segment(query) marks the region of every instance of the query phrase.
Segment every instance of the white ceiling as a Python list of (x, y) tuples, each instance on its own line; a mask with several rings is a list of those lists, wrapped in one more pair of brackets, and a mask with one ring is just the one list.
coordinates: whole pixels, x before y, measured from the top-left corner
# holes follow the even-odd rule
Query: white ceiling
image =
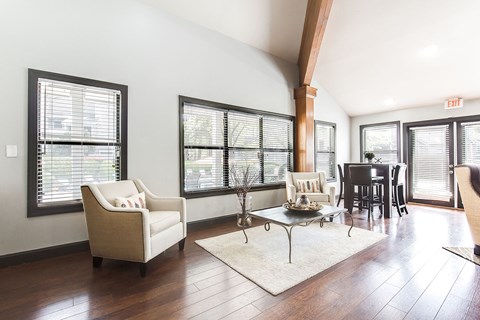
[[(337, 101), (349, 115), (353, 116), (437, 103), (441, 104), (448, 97), (459, 96), (467, 99), (480, 97), (480, 9), (480, 0), (334, 0), (323, 41), (314, 77)], [(298, 58), (307, 0), (143, 0), (167, 12), (221, 33), (294, 63)]]

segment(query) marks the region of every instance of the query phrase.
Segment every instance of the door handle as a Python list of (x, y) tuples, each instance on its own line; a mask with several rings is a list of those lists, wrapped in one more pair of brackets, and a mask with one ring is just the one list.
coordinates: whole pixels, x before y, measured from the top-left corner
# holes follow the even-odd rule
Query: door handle
[(449, 174), (453, 174), (455, 172), (453, 170), (449, 170)]
[(450, 163), (449, 168), (453, 168), (455, 166), (451, 164)]

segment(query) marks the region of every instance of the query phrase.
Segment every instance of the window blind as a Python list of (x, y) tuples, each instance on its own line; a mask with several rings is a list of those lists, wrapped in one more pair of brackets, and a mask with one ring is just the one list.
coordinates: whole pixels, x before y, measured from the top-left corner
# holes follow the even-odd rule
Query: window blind
[(224, 174), (225, 168), (224, 149), (225, 139), (227, 135), (225, 131), (225, 112), (190, 104), (185, 104), (184, 109), (183, 129), (184, 141), (184, 190), (189, 191), (224, 188)]
[(461, 153), (462, 164), (480, 164), (480, 122), (467, 122), (465, 123), (461, 123)]
[(258, 148), (260, 147), (260, 117), (257, 115), (237, 113), (238, 112), (228, 112), (228, 147)]
[(212, 146), (223, 147), (224, 143), (224, 112), (211, 109), (203, 108), (193, 105), (184, 105), (184, 143), (186, 147), (203, 146)]
[(398, 130), (398, 124), (388, 124), (386, 125), (379, 125), (364, 127), (362, 131), (363, 146), (363, 150), (361, 150), (362, 156), (362, 160), (365, 152), (372, 152), (375, 154), (375, 158), (381, 158), (382, 163), (397, 163), (399, 159), (398, 141), (399, 137), (397, 136)]
[(411, 139), (412, 191), (414, 199), (422, 199), (444, 201), (449, 201), (452, 195), (450, 190), (449, 167), (449, 143), (451, 138), (449, 135), (448, 125), (440, 125), (436, 126), (430, 126), (410, 128)]
[(268, 117), (264, 116), (263, 119), (263, 148), (286, 150), (293, 150), (293, 124), (291, 120), (276, 118)]
[(263, 130), (264, 166), (264, 183), (273, 183), (286, 181), (286, 171), (293, 171), (293, 124), (292, 120), (265, 116), (264, 115), (262, 125)]
[(233, 167), (239, 170), (248, 166), (258, 172), (257, 185), (266, 184), (273, 184), (285, 181), (286, 171), (293, 169), (293, 121), (285, 117), (279, 117), (223, 108), (216, 108), (192, 103), (183, 102), (183, 141), (184, 157), (183, 162), (184, 184), (184, 192), (193, 194), (204, 191), (221, 190), (231, 188), (233, 184), (231, 180), (230, 171)]
[(120, 91), (46, 79), (38, 79), (37, 88), (37, 169), (37, 201), (38, 205), (81, 200), (80, 185), (87, 183), (95, 183), (120, 180), (120, 152), (121, 144), (120, 125), (121, 95)]
[(316, 171), (323, 171), (326, 173), (327, 179), (331, 179), (335, 178), (336, 167), (335, 160), (335, 126), (332, 124), (327, 124), (316, 121), (315, 128), (316, 167)]

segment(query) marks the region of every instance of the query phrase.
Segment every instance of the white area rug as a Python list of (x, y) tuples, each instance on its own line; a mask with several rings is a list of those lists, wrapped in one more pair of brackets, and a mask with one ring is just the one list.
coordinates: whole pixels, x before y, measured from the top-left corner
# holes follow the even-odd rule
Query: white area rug
[(317, 222), (307, 227), (294, 227), (292, 234), (292, 263), (288, 264), (288, 240), (287, 233), (282, 227), (272, 224), (270, 231), (265, 231), (264, 226), (246, 229), (249, 241), (246, 245), (242, 231), (235, 232), (219, 236), (195, 241), (197, 244), (241, 274), (272, 294), (276, 295), (290, 288), (383, 239), (388, 236), (353, 227), (350, 238), (347, 234), (349, 226), (326, 222), (322, 229)]

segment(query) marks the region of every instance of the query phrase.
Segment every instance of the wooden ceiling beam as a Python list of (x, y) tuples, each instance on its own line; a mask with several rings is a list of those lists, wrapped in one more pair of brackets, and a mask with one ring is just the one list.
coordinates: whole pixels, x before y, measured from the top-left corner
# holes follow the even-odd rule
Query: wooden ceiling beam
[(308, 0), (307, 8), (298, 63), (300, 79), (300, 87), (295, 89), (294, 94), (296, 109), (296, 129), (295, 158), (295, 171), (306, 172), (311, 172), (315, 170), (314, 120), (315, 122), (314, 105), (317, 89), (310, 86), (316, 65), (321, 43), (328, 19), (333, 0)]
[(307, 7), (300, 51), (298, 62), (300, 79), (300, 86), (306, 85), (310, 85), (311, 83), (317, 60), (323, 36), (325, 31), (333, 0), (309, 0)]

